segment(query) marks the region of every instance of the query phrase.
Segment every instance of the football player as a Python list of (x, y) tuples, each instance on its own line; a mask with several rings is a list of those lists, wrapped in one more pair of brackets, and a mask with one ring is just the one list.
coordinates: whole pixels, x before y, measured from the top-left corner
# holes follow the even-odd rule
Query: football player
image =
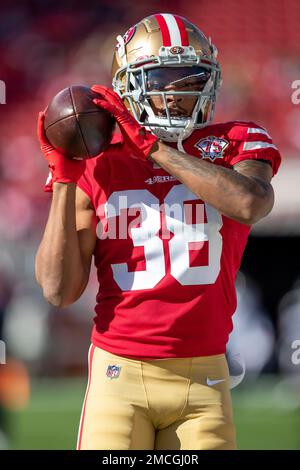
[(272, 209), (274, 197), (270, 181), (280, 165), (280, 155), (266, 129), (253, 122), (212, 123), (216, 97), (221, 81), (221, 72), (215, 47), (197, 27), (184, 18), (171, 14), (157, 14), (145, 18), (118, 38), (112, 66), (113, 90), (100, 85), (91, 88), (100, 95), (95, 104), (113, 114), (121, 132), (106, 150), (95, 158), (84, 161), (67, 160), (48, 143), (43, 132), (43, 112), (39, 118), (39, 139), (51, 171), (47, 186), (53, 193), (48, 221), (36, 258), (36, 276), (47, 300), (54, 305), (62, 307), (73, 303), (80, 297), (87, 284), (93, 254), (98, 273), (99, 287), (95, 310), (96, 314), (89, 357), (89, 373), (78, 438), (78, 449), (236, 449), (236, 439), (232, 413), (228, 367), (225, 356), (226, 345), (232, 326), (231, 317), (236, 308), (235, 279), (252, 224), (266, 216)]

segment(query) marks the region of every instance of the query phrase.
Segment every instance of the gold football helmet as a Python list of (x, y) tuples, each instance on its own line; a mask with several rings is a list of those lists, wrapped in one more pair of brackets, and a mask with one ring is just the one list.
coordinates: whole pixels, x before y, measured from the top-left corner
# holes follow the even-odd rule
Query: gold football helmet
[(180, 16), (169, 14), (155, 14), (142, 20), (126, 32), (124, 36), (118, 36), (112, 66), (113, 88), (124, 101), (127, 107), (139, 123), (149, 129), (162, 140), (172, 142), (181, 141), (190, 135), (195, 128), (200, 128), (212, 121), (215, 107), (216, 93), (221, 83), (221, 71), (217, 59), (217, 49), (196, 26)]

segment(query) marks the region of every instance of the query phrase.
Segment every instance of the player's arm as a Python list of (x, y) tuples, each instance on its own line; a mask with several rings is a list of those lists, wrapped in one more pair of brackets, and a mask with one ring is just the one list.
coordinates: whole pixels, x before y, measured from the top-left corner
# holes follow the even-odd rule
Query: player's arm
[(201, 199), (209, 203), (223, 214), (242, 223), (252, 225), (270, 212), (274, 203), (274, 192), (270, 183), (272, 176), (272, 168), (268, 163), (263, 161), (245, 160), (236, 164), (233, 169), (225, 168), (183, 153), (162, 143), (158, 143), (156, 149), (151, 152), (151, 158), (169, 173), (175, 177), (184, 184)]
[(88, 197), (75, 183), (53, 183), (53, 197), (48, 219), (43, 237), (36, 256), (36, 278), (43, 290), (44, 297), (53, 305), (63, 307), (75, 302), (82, 294), (88, 282), (92, 256), (96, 242), (96, 215)]

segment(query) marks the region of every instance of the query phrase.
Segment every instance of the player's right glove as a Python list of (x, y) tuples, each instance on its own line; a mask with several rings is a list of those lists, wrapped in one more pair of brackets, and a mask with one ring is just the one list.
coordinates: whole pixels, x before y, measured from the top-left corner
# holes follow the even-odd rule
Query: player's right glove
[(44, 124), (45, 112), (40, 112), (38, 118), (37, 132), (42, 152), (48, 162), (48, 166), (50, 171), (44, 190), (47, 192), (52, 192), (52, 187), (54, 182), (66, 183), (77, 182), (85, 170), (85, 160), (76, 160), (67, 158), (53, 147), (46, 137), (44, 130)]
[(130, 114), (122, 100), (115, 91), (100, 85), (93, 85), (92, 90), (100, 95), (99, 99), (94, 99), (93, 101), (96, 105), (105, 110), (113, 115), (117, 122), (123, 135), (124, 139), (128, 146), (132, 149), (134, 154), (139, 158), (143, 160), (146, 160), (150, 154), (158, 140), (157, 137), (143, 127), (139, 125), (135, 118)]

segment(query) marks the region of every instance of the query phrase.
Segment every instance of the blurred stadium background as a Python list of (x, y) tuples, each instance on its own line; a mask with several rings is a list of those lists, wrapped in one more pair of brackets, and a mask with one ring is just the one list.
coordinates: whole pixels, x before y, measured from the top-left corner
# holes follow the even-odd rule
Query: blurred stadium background
[(37, 114), (59, 90), (71, 84), (111, 84), (110, 67), (116, 34), (122, 34), (133, 24), (149, 14), (163, 11), (181, 14), (197, 24), (218, 47), (224, 82), (217, 105), (216, 120), (253, 120), (267, 128), (283, 155), (283, 163), (274, 181), (277, 198), (273, 213), (253, 229), (238, 280), (238, 308), (234, 318), (236, 328), (230, 342), (244, 353), (247, 366), (246, 380), (233, 393), (239, 447), (243, 449), (300, 449), (300, 366), (292, 362), (293, 342), (300, 339), (300, 106), (292, 103), (293, 82), (300, 79), (300, 3), (296, 0), (196, 0), (156, 0), (143, 2), (98, 0), (79, 1), (37, 0), (18, 1), (0, 0), (0, 79), (6, 83), (6, 104), (0, 106), (0, 338), (6, 342), (6, 364), (0, 364), (0, 448), (25, 449), (71, 449), (75, 447), (76, 434), (86, 382), (86, 361), (97, 282), (93, 272), (87, 291), (75, 305), (62, 311), (46, 304), (34, 279), (34, 257), (47, 218), (50, 196), (42, 191), (47, 172), (45, 162), (41, 157), (35, 131)]

